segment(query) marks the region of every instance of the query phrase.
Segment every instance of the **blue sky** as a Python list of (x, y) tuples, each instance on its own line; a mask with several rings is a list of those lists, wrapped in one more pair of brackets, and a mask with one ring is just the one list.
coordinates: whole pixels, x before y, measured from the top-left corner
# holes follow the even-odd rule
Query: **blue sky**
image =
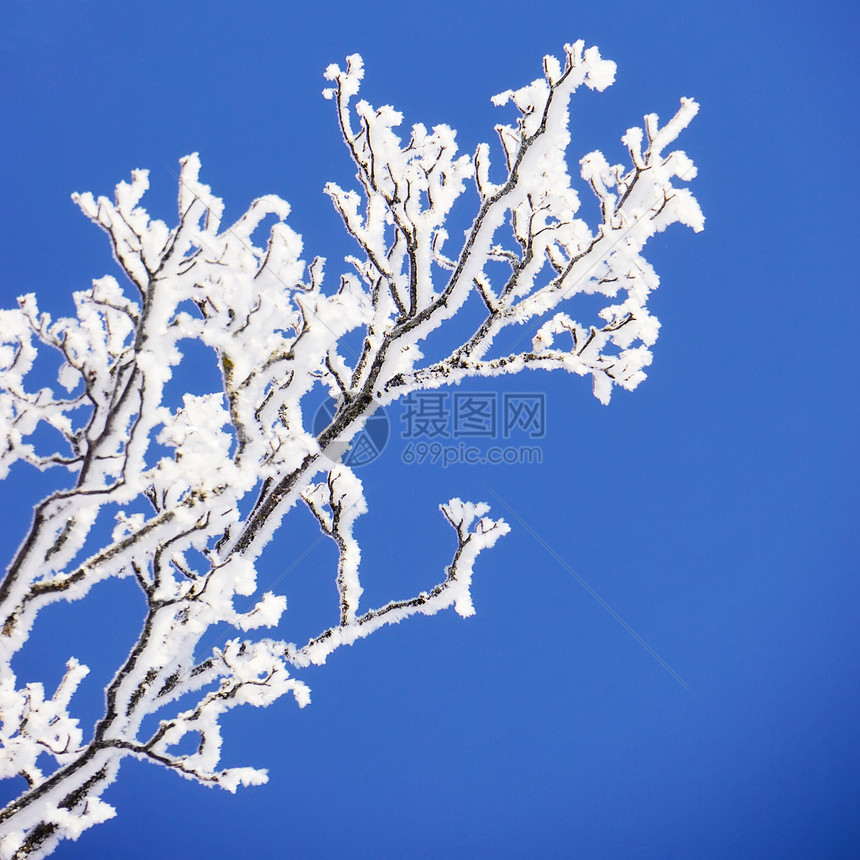
[[(135, 167), (151, 168), (150, 212), (168, 219), (173, 211), (178, 158), (198, 150), (204, 178), (236, 217), (255, 196), (275, 192), (292, 203), (291, 226), (304, 236), (306, 255), (327, 255), (331, 270), (351, 246), (321, 189), (328, 179), (349, 184), (351, 171), (330, 104), (320, 97), (324, 67), (357, 50), (366, 59), (365, 99), (397, 106), (410, 122), (449, 123), (465, 152), (494, 137), (491, 95), (539, 76), (541, 57), (580, 37), (619, 64), (615, 86), (574, 100), (572, 163), (595, 146), (620, 159), (619, 136), (649, 111), (668, 118), (682, 95), (696, 97), (703, 109), (679, 142), (700, 167), (692, 187), (708, 219), (701, 235), (676, 225), (650, 242), (645, 254), (663, 279), (651, 305), (663, 325), (647, 382), (603, 408), (581, 378), (531, 373), (500, 385), (474, 384), (473, 392), (521, 391), (546, 396), (546, 432), (540, 465), (403, 464), (402, 410), (389, 409), (393, 437), (378, 460), (361, 471), (371, 509), (358, 527), (369, 604), (434, 585), (453, 548), (436, 506), (454, 496), (488, 501), (513, 531), (478, 561), (473, 591), (477, 616), (417, 618), (335, 654), (324, 668), (303, 673), (314, 702), (302, 711), (285, 699), (267, 710), (232, 714), (225, 733), (226, 763), (269, 767), (270, 783), (232, 795), (193, 784), (157, 768), (129, 762), (107, 796), (119, 815), (57, 851), (57, 857), (413, 857), (756, 858), (854, 857), (860, 849), (860, 756), (856, 739), (860, 711), (857, 555), (857, 336), (857, 110), (859, 14), (852, 3), (474, 2), (325, 4), (8, 0), (0, 14), (0, 111), (7, 131), (0, 142), (0, 289), (5, 307), (30, 290), (54, 313), (69, 312), (71, 291), (114, 269), (106, 239), (70, 203), (72, 190), (106, 194)], [(50, 674), (73, 652), (94, 665), (93, 684), (81, 687), (81, 713), (95, 713), (111, 650), (133, 633), (141, 615), (130, 585), (119, 582), (48, 618), (23, 665)], [(287, 593), (286, 636), (298, 639), (331, 623), (333, 555), (304, 514), (296, 513), (260, 579)], [(11, 554), (46, 478), (15, 470), (4, 489), (3, 556)]]

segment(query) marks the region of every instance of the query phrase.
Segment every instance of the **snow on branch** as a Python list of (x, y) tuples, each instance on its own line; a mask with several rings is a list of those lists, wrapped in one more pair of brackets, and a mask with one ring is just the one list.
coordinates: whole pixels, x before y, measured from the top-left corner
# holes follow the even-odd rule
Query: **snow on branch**
[[(571, 173), (567, 156), (571, 99), (582, 87), (600, 92), (614, 81), (615, 65), (581, 42), (566, 45), (563, 60), (545, 57), (543, 78), (492, 99), (515, 119), (497, 124), (500, 166), (492, 166), (490, 144), (461, 155), (451, 127), (415, 124), (404, 134), (402, 113), (358, 98), (365, 70), (358, 54), (325, 71), (340, 130), (355, 171), (355, 188), (324, 187), (357, 249), (329, 287), (322, 255), (306, 262), (301, 238), (287, 223), (289, 205), (273, 194), (256, 199), (233, 225), (223, 224), (224, 204), (201, 179), (197, 154), (181, 159), (175, 227), (153, 218), (142, 206), (150, 175), (139, 169), (109, 197), (73, 194), (82, 213), (106, 233), (119, 270), (74, 293), (74, 316), (53, 319), (29, 293), (0, 315), (0, 478), (25, 465), (58, 471), (57, 489), (40, 503), (0, 585), (0, 776), (24, 779), (23, 792), (0, 812), (0, 858), (40, 857), (114, 813), (102, 797), (125, 756), (159, 764), (187, 778), (231, 790), (266, 781), (263, 768), (221, 766), (221, 716), (238, 705), (267, 706), (289, 692), (301, 707), (310, 701), (308, 685), (290, 673), (323, 664), (334, 650), (412, 616), (452, 609), (465, 618), (475, 612), (470, 589), (476, 558), (510, 530), (482, 504), (452, 499), (440, 509), (457, 537), (453, 557), (434, 587), (371, 609), (362, 606), (361, 554), (355, 522), (369, 511), (360, 479), (338, 457), (376, 410), (413, 391), (533, 368), (565, 370), (592, 379), (594, 394), (606, 404), (615, 386), (631, 390), (643, 381), (660, 325), (646, 307), (659, 278), (641, 254), (648, 238), (676, 221), (702, 230), (702, 212), (684, 183), (696, 175), (686, 153), (668, 150), (699, 108), (691, 98), (662, 126), (654, 113), (621, 138), (629, 165), (611, 164), (599, 151), (586, 154)], [(72, 656), (52, 697), (38, 681), (20, 683), (11, 667), (44, 606), (83, 599), (97, 582), (122, 577), (140, 593), (146, 610), (137, 638), (104, 691), (104, 711), (91, 728), (72, 713), (73, 694), (89, 670)], [(258, 587), (261, 553), (298, 502), (305, 504), (337, 551), (330, 619), (320, 619), (320, 633), (301, 647), (288, 641), (285, 596)], [(211, 390), (174, 399), (169, 382), (195, 372), (185, 362), (191, 344), (209, 351)], [(482, 310), (473, 332), (454, 324), (442, 342), (456, 346), (436, 353), (427, 338), (451, 321), (469, 301)], [(322, 388), (337, 404), (329, 425), (315, 434), (306, 413)], [(477, 206), (462, 242), (448, 234), (453, 211)], [(597, 196), (601, 221), (589, 226), (579, 214), (581, 192)], [(606, 301), (593, 318), (583, 318), (574, 303), (579, 295), (601, 295)], [(512, 352), (498, 351), (499, 334), (513, 325), (521, 332)], [(215, 643), (206, 633), (226, 626), (236, 634)], [(57, 385), (39, 383), (52, 360)]]
[(397, 623), (415, 614), (432, 615), (443, 609), (451, 607), (464, 618), (475, 614), (470, 592), (473, 565), (478, 554), (484, 549), (491, 548), (499, 538), (508, 533), (511, 528), (502, 520), (492, 520), (482, 515), (490, 511), (486, 504), (463, 503), (459, 498), (439, 507), (457, 533), (458, 545), (452, 563), (447, 568), (445, 580), (427, 592), (422, 592), (413, 598), (393, 601), (380, 608), (356, 615), (359, 595), (357, 545), (341, 552), (341, 564), (351, 549), (356, 555), (349, 559), (352, 582), (342, 587), (339, 572), (338, 583), (342, 596), (346, 592), (349, 596), (342, 599), (341, 623), (336, 627), (330, 628), (300, 648), (290, 644), (285, 651), (286, 658), (297, 667), (305, 667), (311, 664), (322, 665), (333, 651), (343, 645), (350, 645), (387, 625)]

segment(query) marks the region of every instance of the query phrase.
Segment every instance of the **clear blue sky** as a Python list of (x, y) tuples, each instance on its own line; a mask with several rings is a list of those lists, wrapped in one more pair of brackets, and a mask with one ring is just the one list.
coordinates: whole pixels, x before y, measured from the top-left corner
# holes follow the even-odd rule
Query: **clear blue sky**
[[(237, 216), (254, 196), (274, 192), (289, 200), (308, 255), (325, 254), (332, 274), (349, 246), (321, 186), (351, 177), (330, 104), (320, 97), (324, 67), (357, 50), (367, 63), (364, 97), (402, 109), (408, 122), (450, 123), (465, 150), (494, 137), (491, 95), (539, 76), (541, 57), (581, 37), (620, 66), (615, 87), (574, 102), (573, 162), (595, 146), (619, 159), (618, 137), (648, 111), (670, 116), (680, 96), (696, 97), (703, 109), (679, 142), (700, 167), (693, 187), (708, 220), (702, 235), (676, 225), (645, 251), (663, 280), (652, 306), (664, 325), (646, 383), (602, 408), (579, 377), (534, 374), (506, 382), (505, 389), (546, 394), (547, 414), (540, 466), (403, 465), (400, 410), (390, 409), (393, 437), (381, 458), (361, 471), (371, 507), (359, 530), (369, 604), (408, 595), (439, 580), (452, 538), (435, 507), (453, 496), (489, 501), (513, 532), (478, 561), (473, 592), (478, 615), (414, 619), (335, 654), (325, 668), (304, 673), (314, 702), (302, 712), (285, 699), (266, 711), (236, 712), (226, 723), (225, 762), (269, 767), (270, 784), (231, 796), (142, 764), (128, 763), (107, 795), (119, 816), (56, 853), (66, 858), (309, 857), (849, 858), (860, 854), (860, 638), (857, 567), (857, 271), (858, 11), (850, 2), (545, 2), (329, 3), (7, 0), (0, 12), (0, 226), (0, 290), (6, 307), (22, 292), (36, 291), (45, 309), (68, 313), (71, 291), (114, 269), (105, 237), (75, 210), (71, 191), (107, 193), (135, 167), (151, 168), (150, 212), (171, 217), (178, 158), (199, 150), (205, 180)], [(72, 652), (94, 666), (93, 682), (81, 688), (81, 713), (95, 714), (109, 650), (139, 623), (139, 606), (119, 583), (48, 619), (20, 667), (60, 666)], [(332, 554), (305, 515), (296, 514), (261, 578), (287, 593), (286, 636), (298, 640), (333, 620)], [(3, 551), (7, 558), (27, 521), (30, 499), (48, 486), (42, 477), (16, 470), (5, 489)], [(694, 692), (689, 692), (570, 572), (582, 578)]]

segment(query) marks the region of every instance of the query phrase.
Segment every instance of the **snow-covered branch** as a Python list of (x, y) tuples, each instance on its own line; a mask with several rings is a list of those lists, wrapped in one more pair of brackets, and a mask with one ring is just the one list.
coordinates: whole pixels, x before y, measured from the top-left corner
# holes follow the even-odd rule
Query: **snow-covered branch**
[[(75, 315), (54, 320), (29, 294), (0, 315), (0, 478), (28, 464), (43, 469), (58, 467), (57, 489), (41, 502), (0, 586), (0, 775), (23, 780), (20, 796), (0, 812), (0, 858), (40, 857), (114, 813), (102, 797), (126, 756), (162, 765), (184, 777), (231, 790), (266, 781), (264, 769), (221, 767), (221, 716), (238, 705), (266, 706), (289, 692), (301, 707), (311, 701), (307, 684), (291, 674), (324, 664), (332, 651), (406, 618), (452, 608), (464, 618), (474, 613), (470, 587), (476, 558), (510, 530), (482, 504), (453, 499), (440, 509), (457, 536), (453, 557), (436, 586), (370, 610), (362, 606), (361, 553), (355, 523), (368, 509), (360, 479), (337, 457), (375, 411), (411, 391), (533, 368), (558, 369), (593, 378), (594, 394), (606, 404), (614, 385), (633, 390), (644, 378), (660, 325), (646, 308), (658, 277), (640, 253), (650, 237), (676, 221), (701, 230), (703, 215), (684, 183), (696, 173), (683, 151), (665, 152), (699, 109), (689, 98), (664, 126), (653, 113), (621, 138), (631, 166), (611, 165), (599, 151), (581, 158), (578, 182), (600, 202), (601, 223), (586, 225), (566, 159), (571, 96), (583, 87), (600, 92), (614, 80), (615, 65), (580, 42), (566, 46), (563, 61), (545, 57), (543, 78), (493, 99), (516, 112), (515, 122), (498, 124), (500, 166), (491, 165), (491, 146), (481, 143), (473, 155), (459, 154), (453, 129), (417, 124), (401, 139), (402, 114), (357, 98), (365, 69), (357, 54), (325, 71), (343, 138), (357, 172), (354, 190), (330, 183), (324, 188), (358, 248), (330, 290), (325, 283), (325, 258), (304, 261), (302, 239), (287, 223), (289, 205), (275, 195), (258, 198), (234, 224), (222, 225), (223, 203), (201, 180), (197, 154), (180, 160), (177, 226), (152, 218), (141, 205), (150, 178), (139, 169), (109, 197), (72, 195), (85, 216), (106, 232), (120, 272), (73, 294)], [(39, 681), (19, 682), (11, 666), (46, 605), (82, 599), (98, 582), (123, 577), (141, 596), (146, 612), (135, 642), (104, 691), (104, 711), (93, 727), (82, 727), (72, 711), (73, 694), (89, 669), (69, 656), (65, 675), (50, 698)], [(320, 619), (320, 633), (301, 647), (284, 635), (286, 598), (257, 586), (260, 556), (288, 513), (301, 501), (338, 550), (331, 619)], [(483, 309), (483, 321), (444, 354), (433, 355), (427, 339), (469, 302)], [(206, 393), (172, 397), (171, 378), (183, 382), (191, 345), (209, 350), (212, 385)], [(305, 412), (322, 388), (335, 400), (334, 416), (321, 433), (313, 433)], [(445, 225), (471, 198), (477, 209), (461, 243), (453, 243)], [(583, 293), (608, 300), (594, 319), (578, 320), (573, 300)], [(522, 351), (493, 353), (499, 334), (512, 324), (521, 327)], [(221, 624), (238, 634), (217, 646), (204, 636)], [(38, 382), (53, 359), (57, 389)], [(361, 338), (357, 356), (343, 344), (346, 335)], [(196, 752), (183, 752), (188, 735), (197, 738)]]
[[(504, 520), (492, 520), (484, 516), (490, 509), (485, 503), (474, 504), (454, 499), (439, 508), (458, 534), (458, 544), (452, 563), (447, 568), (445, 580), (431, 589), (412, 598), (392, 601), (380, 608), (356, 615), (361, 588), (358, 582), (358, 547), (354, 542), (347, 544), (343, 539), (337, 538), (339, 545), (343, 544), (338, 582), (342, 597), (341, 623), (316, 637), (301, 648), (289, 644), (284, 654), (295, 666), (322, 665), (330, 654), (340, 646), (354, 643), (386, 625), (397, 623), (414, 614), (432, 615), (451, 606), (464, 618), (474, 614), (470, 590), (474, 561), (482, 550), (492, 547), (498, 539), (508, 533), (510, 528)], [(349, 565), (348, 576), (341, 577), (345, 559)], [(327, 533), (335, 533), (324, 526)]]

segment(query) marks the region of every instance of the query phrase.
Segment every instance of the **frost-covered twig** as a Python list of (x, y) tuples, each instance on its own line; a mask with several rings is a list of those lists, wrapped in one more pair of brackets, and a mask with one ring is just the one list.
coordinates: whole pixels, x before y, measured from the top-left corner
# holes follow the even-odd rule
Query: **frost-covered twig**
[[(581, 42), (565, 46), (564, 61), (545, 57), (543, 78), (493, 99), (520, 112), (515, 123), (497, 125), (504, 166), (494, 182), (487, 144), (460, 156), (450, 127), (414, 125), (405, 144), (397, 134), (401, 113), (356, 99), (365, 70), (357, 54), (326, 72), (344, 140), (356, 169), (356, 190), (329, 183), (325, 190), (359, 248), (331, 291), (324, 286), (325, 258), (305, 264), (301, 239), (286, 223), (290, 207), (275, 195), (260, 198), (232, 225), (222, 226), (223, 204), (201, 180), (198, 156), (182, 158), (176, 227), (151, 218), (140, 204), (149, 182), (146, 170), (117, 186), (114, 198), (73, 195), (83, 213), (107, 233), (124, 282), (107, 275), (74, 295), (75, 316), (54, 320), (27, 294), (13, 310), (0, 311), (0, 478), (18, 461), (72, 477), (41, 502), (0, 586), (0, 775), (23, 779), (22, 794), (0, 812), (0, 858), (43, 857), (63, 840), (115, 814), (101, 798), (125, 756), (157, 763), (187, 778), (229, 790), (266, 780), (264, 769), (220, 767), (221, 715), (241, 703), (264, 707), (289, 692), (301, 707), (309, 702), (308, 686), (289, 672), (323, 664), (335, 649), (416, 614), (431, 615), (450, 606), (463, 617), (474, 613), (470, 589), (475, 558), (509, 530), (504, 521), (489, 519), (487, 506), (453, 499), (440, 509), (457, 534), (457, 548), (441, 582), (420, 594), (363, 611), (356, 519), (368, 511), (360, 479), (337, 458), (375, 410), (414, 390), (531, 368), (560, 369), (593, 378), (594, 394), (606, 404), (614, 385), (633, 390), (644, 378), (659, 325), (645, 306), (659, 280), (641, 253), (648, 238), (676, 220), (701, 230), (702, 215), (690, 191), (675, 184), (696, 174), (684, 152), (663, 153), (698, 110), (691, 99), (662, 127), (653, 113), (622, 137), (632, 166), (612, 165), (597, 151), (582, 158), (579, 173), (600, 203), (601, 223), (592, 228), (577, 216), (580, 204), (565, 162), (570, 99), (581, 86), (600, 91), (613, 82), (615, 65)], [(19, 683), (11, 664), (47, 604), (83, 598), (94, 585), (110, 577), (125, 577), (143, 596), (146, 613), (137, 639), (105, 690), (105, 711), (89, 730), (70, 711), (73, 694), (88, 670), (74, 656), (50, 699), (39, 681)], [(301, 499), (338, 550), (335, 618), (301, 648), (280, 635), (287, 600), (257, 587), (258, 559), (283, 519)], [(209, 349), (221, 383), (207, 393), (170, 400), (168, 384), (192, 342)], [(485, 319), (446, 354), (432, 355), (428, 335), (447, 324), (470, 301), (479, 302)], [(446, 222), (468, 195), (473, 179), (478, 209), (461, 245), (451, 249)], [(304, 410), (321, 385), (335, 399), (335, 415), (319, 435), (311, 432)], [(61, 394), (29, 383), (39, 353), (54, 355)], [(595, 319), (577, 321), (570, 301), (580, 294), (602, 294), (608, 301)], [(493, 354), (499, 332), (516, 323), (531, 340), (520, 352)], [(238, 633), (218, 647), (203, 637), (223, 623)], [(344, 348), (344, 337), (357, 330), (362, 342), (357, 357)], [(195, 753), (179, 753), (176, 748), (191, 733), (199, 738)], [(256, 237), (269, 217), (276, 219), (263, 248)]]

